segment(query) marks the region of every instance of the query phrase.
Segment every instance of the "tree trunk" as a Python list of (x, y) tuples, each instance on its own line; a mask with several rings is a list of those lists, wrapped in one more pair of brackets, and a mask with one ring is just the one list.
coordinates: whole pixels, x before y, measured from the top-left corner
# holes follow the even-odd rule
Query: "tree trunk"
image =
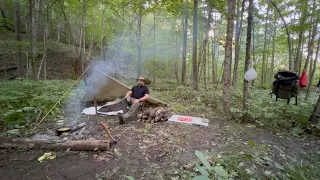
[(307, 91), (305, 99), (306, 101), (309, 97), (310, 89), (312, 85), (313, 79), (315, 74), (317, 61), (318, 57), (320, 42), (320, 37), (319, 37), (316, 51), (316, 55), (315, 57), (312, 71), (310, 71), (310, 77)]
[(211, 67), (212, 71), (211, 69), (212, 73), (212, 84), (216, 83), (215, 82), (216, 76), (216, 70), (215, 72), (216, 66), (215, 62), (216, 50), (216, 44), (214, 40), (212, 42), (212, 51), (211, 49), (212, 55), (212, 65)]
[[(314, 23), (312, 32), (310, 31), (311, 34), (310, 34), (309, 35), (308, 50), (307, 58), (304, 66), (303, 70), (307, 70), (310, 58), (310, 56), (311, 58), (313, 54), (314, 40), (315, 36), (317, 32), (317, 23)], [(311, 35), (311, 37), (309, 36)]]
[[(302, 7), (303, 9), (301, 17), (300, 24), (299, 26), (301, 30), (300, 29), (298, 41), (298, 46), (296, 50), (296, 57), (294, 66), (294, 70), (300, 74), (301, 65), (299, 64), (301, 64), (300, 59), (300, 55), (302, 58), (302, 54), (301, 47), (303, 42), (304, 26), (306, 19), (306, 11), (307, 7)], [(302, 2), (301, 6), (306, 6), (307, 2)]]
[(60, 42), (61, 34), (62, 23), (60, 23), (62, 22), (58, 23), (57, 30), (57, 41)]
[(22, 61), (21, 54), (21, 44), (20, 46), (21, 40), (21, 23), (20, 6), (20, 0), (15, 0), (14, 8), (15, 10), (15, 28), (16, 38), (18, 42), (17, 45), (16, 49), (17, 51), (18, 69), (18, 77), (23, 77), (24, 75), (24, 70), (23, 66), (24, 66)]
[(230, 81), (231, 71), (232, 51), (232, 44), (234, 25), (235, 3), (234, 0), (228, 0), (228, 13), (227, 32), (226, 41), (225, 52), (224, 69), (224, 73), (223, 80), (224, 78), (223, 98), (223, 106), (224, 114), (227, 120), (231, 120), (230, 101)]
[[(89, 62), (91, 57), (93, 45), (94, 39), (94, 31), (92, 31), (91, 34), (91, 40), (89, 50), (87, 55), (86, 62)], [(92, 27), (94, 27), (95, 17), (96, 14), (94, 10), (93, 12), (93, 16)]]
[[(243, 17), (245, 2), (247, 0), (242, 0), (242, 5), (241, 12), (240, 14), (239, 8), (239, 4), (238, 2), (237, 17), (237, 23), (238, 21), (238, 17), (241, 16), (239, 25), (235, 25), (237, 26), (236, 30), (235, 47), (235, 56), (234, 71), (232, 85), (235, 89), (237, 87), (238, 81), (238, 70), (240, 55), (240, 40), (242, 29)], [(240, 0), (238, 0), (239, 3)]]
[(314, 108), (313, 112), (310, 117), (309, 120), (311, 123), (316, 124), (318, 125), (320, 121), (320, 95), (318, 99), (318, 100)]
[(275, 41), (277, 29), (276, 27), (276, 23), (277, 19), (275, 18), (274, 26), (273, 29), (272, 44), (272, 56), (271, 61), (270, 76), (270, 84), (274, 83), (273, 82), (274, 68), (274, 63), (275, 47)]
[[(46, 2), (44, 2), (46, 13), (46, 15), (44, 21), (44, 37), (43, 35), (44, 41), (43, 40), (44, 44), (44, 49), (43, 56), (38, 69), (37, 78), (35, 79), (39, 80), (40, 79), (40, 75), (43, 64), (44, 66), (45, 64), (44, 69), (45, 69), (46, 64), (47, 52), (47, 48), (49, 36), (49, 11), (48, 0), (43, 0)], [(46, 70), (44, 70), (45, 72), (45, 77), (46, 75)], [(46, 80), (46, 77), (45, 78)]]
[(269, 2), (268, 4), (267, 13), (265, 19), (265, 24), (264, 39), (263, 57), (262, 65), (261, 74), (261, 84), (267, 83), (266, 82), (265, 75), (265, 68), (266, 54), (267, 40), (268, 24), (268, 18), (270, 6)]
[(85, 29), (86, 23), (85, 25), (86, 9), (86, 0), (82, 0), (82, 21), (80, 30), (79, 43), (79, 64), (77, 65), (79, 65), (78, 69), (79, 67), (79, 72), (77, 73), (76, 74), (80, 73), (79, 74), (83, 72), (83, 53), (82, 49), (85, 44), (83, 44), (83, 42), (85, 38)]
[(155, 83), (156, 79), (155, 80), (156, 64), (156, 12), (154, 12), (153, 21), (153, 83)]
[(36, 65), (37, 51), (36, 47), (37, 37), (37, 22), (36, 18), (38, 13), (38, 6), (39, 2), (36, 0), (35, 0), (32, 6), (33, 11), (34, 10), (32, 18), (32, 25), (31, 23), (32, 31), (32, 39), (31, 43), (32, 53), (31, 65), (32, 71), (32, 75), (33, 79), (36, 79)]
[(207, 49), (207, 45), (209, 37), (210, 22), (211, 20), (212, 9), (210, 7), (208, 14), (209, 12), (208, 18), (205, 37), (203, 48), (204, 52), (203, 50), (203, 77), (205, 90), (207, 90), (207, 86), (206, 69), (206, 63), (207, 59), (206, 58), (207, 54), (206, 49)]
[(183, 34), (183, 44), (182, 61), (182, 68), (181, 83), (184, 84), (185, 84), (186, 74), (186, 62), (187, 46), (187, 38), (188, 22), (188, 0), (186, 2), (186, 4), (184, 8), (183, 7), (184, 11), (184, 17)]
[[(249, 69), (250, 63), (250, 59), (251, 41), (252, 28), (253, 10), (253, 0), (249, 0), (248, 17), (247, 33), (246, 48), (245, 68), (245, 71), (246, 73)], [(249, 98), (248, 88), (249, 84), (248, 81), (244, 80), (243, 97), (243, 105), (244, 115), (243, 120), (246, 122), (248, 119), (248, 96)]]
[(105, 17), (106, 7), (104, 7), (102, 15), (102, 19), (101, 28), (102, 29), (101, 34), (101, 54), (100, 52), (101, 57), (105, 57), (102, 55), (104, 55), (103, 51), (104, 53), (104, 43), (103, 45), (104, 41), (104, 27)]
[(291, 48), (291, 43), (290, 36), (289, 32), (288, 27), (281, 13), (280, 12), (280, 11), (276, 5), (272, 0), (269, 0), (273, 6), (274, 6), (278, 13), (281, 19), (284, 24), (286, 30), (288, 45), (289, 61), (289, 70), (293, 70), (293, 64)]
[(198, 4), (198, 0), (194, 0), (193, 18), (193, 42), (192, 51), (193, 49), (192, 56), (192, 60), (193, 78), (193, 88), (194, 90), (198, 90), (198, 75), (197, 58), (197, 14)]
[(141, 40), (142, 42), (141, 36), (142, 38), (141, 34), (142, 18), (142, 7), (143, 5), (142, 0), (140, 0), (138, 20), (138, 77), (140, 77), (141, 73), (141, 48), (142, 44)]

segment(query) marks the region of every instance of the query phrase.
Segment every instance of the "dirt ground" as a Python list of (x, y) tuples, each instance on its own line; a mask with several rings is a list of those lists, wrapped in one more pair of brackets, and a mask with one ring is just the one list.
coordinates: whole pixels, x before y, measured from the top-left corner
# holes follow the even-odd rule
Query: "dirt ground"
[[(20, 179), (29, 180), (40, 180), (44, 179), (61, 180), (120, 179), (126, 179), (125, 176), (132, 176), (136, 179), (170, 179), (174, 174), (179, 174), (183, 166), (188, 163), (193, 162), (197, 159), (194, 154), (196, 150), (204, 152), (221, 152), (232, 149), (242, 149), (247, 147), (246, 143), (249, 139), (257, 143), (262, 143), (267, 144), (273, 153), (279, 155), (284, 161), (288, 161), (288, 157), (297, 160), (303, 159), (306, 154), (314, 152), (320, 149), (320, 140), (309, 138), (308, 141), (301, 139), (294, 139), (284, 135), (274, 134), (268, 131), (257, 128), (252, 125), (247, 125), (231, 123), (216, 118), (210, 120), (209, 127), (202, 127), (194, 125), (185, 125), (176, 123), (164, 122), (151, 125), (135, 121), (129, 122), (123, 125), (119, 125), (116, 117), (106, 116), (87, 116), (82, 118), (87, 124), (86, 128), (89, 133), (82, 138), (108, 139), (103, 129), (98, 123), (102, 121), (108, 124), (112, 133), (118, 140), (118, 144), (113, 146), (110, 151), (100, 152), (56, 152), (56, 158), (52, 160), (47, 160), (41, 164), (36, 160), (47, 151), (40, 150), (12, 150), (2, 149), (0, 155), (0, 172), (2, 180), (16, 180)], [(48, 127), (53, 128), (51, 124), (46, 126)], [(286, 156), (280, 156), (283, 152)]]

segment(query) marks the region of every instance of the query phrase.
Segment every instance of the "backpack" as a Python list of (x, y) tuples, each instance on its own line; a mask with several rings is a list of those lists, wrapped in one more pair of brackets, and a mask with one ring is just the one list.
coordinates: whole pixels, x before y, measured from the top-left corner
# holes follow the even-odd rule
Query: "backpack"
[[(299, 90), (299, 75), (296, 73), (292, 71), (279, 71), (274, 75), (275, 81), (273, 82), (272, 89), (272, 93), (274, 94), (276, 95), (276, 101), (278, 101), (278, 98), (283, 99), (287, 99), (287, 104), (289, 104), (290, 100), (290, 98), (295, 97), (296, 99), (296, 103), (295, 103), (297, 106), (297, 98)], [(272, 96), (272, 94), (271, 93), (271, 98)]]

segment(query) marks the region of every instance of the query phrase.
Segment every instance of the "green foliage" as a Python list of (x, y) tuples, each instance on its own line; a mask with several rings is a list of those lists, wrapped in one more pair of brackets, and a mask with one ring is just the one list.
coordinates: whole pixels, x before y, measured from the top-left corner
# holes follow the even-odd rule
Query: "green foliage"
[[(18, 125), (20, 126), (25, 125), (28, 121), (32, 121), (36, 119), (40, 111), (42, 111), (42, 114), (46, 114), (58, 100), (63, 94), (72, 81), (34, 81), (23, 79), (24, 80), (4, 81), (0, 81), (0, 91), (3, 93), (0, 97), (0, 117), (8, 129), (13, 128)], [(56, 114), (60, 112), (61, 104), (58, 105), (50, 114)]]
[(212, 154), (209, 159), (204, 156), (200, 151), (196, 151), (197, 156), (205, 167), (203, 167), (196, 163), (196, 168), (202, 174), (193, 176), (193, 180), (222, 179), (220, 180), (231, 179), (291, 179), (295, 180), (306, 179), (317, 179), (320, 175), (319, 171), (320, 165), (317, 158), (320, 158), (320, 154), (310, 155), (305, 158), (306, 162), (302, 164), (298, 163), (300, 162), (293, 161), (289, 163), (280, 162), (279, 158), (271, 155), (270, 151), (267, 145), (263, 144), (257, 144), (250, 140), (248, 142), (249, 145), (248, 148), (245, 152), (243, 151), (233, 150), (221, 153), (222, 154)]

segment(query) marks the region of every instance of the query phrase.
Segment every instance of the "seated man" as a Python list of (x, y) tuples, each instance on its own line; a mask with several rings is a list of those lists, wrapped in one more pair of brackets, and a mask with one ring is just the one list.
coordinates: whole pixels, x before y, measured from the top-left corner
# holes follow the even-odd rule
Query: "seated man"
[[(132, 89), (126, 93), (125, 97), (122, 100), (122, 106), (123, 112), (124, 114), (119, 116), (119, 122), (120, 124), (124, 124), (128, 117), (133, 116), (139, 108), (143, 102), (149, 98), (149, 90), (147, 86), (145, 86), (145, 80), (142, 76), (137, 79), (138, 85), (132, 87)], [(132, 105), (131, 106), (128, 111), (128, 108), (127, 110), (128, 105)]]

